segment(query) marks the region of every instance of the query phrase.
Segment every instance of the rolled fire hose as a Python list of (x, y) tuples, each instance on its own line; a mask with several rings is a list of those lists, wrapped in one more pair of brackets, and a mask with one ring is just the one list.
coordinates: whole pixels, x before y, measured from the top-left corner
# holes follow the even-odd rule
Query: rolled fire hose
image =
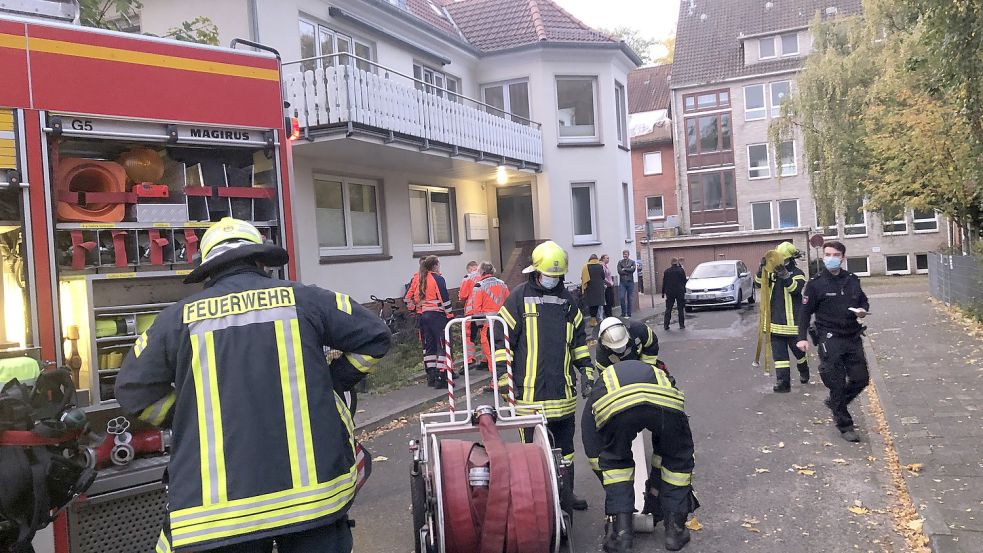
[(761, 272), (761, 291), (759, 305), (759, 324), (754, 366), (758, 366), (762, 351), (764, 348), (764, 360), (762, 364), (765, 373), (769, 374), (773, 362), (770, 345), (768, 342), (771, 329), (771, 302), (773, 286), (772, 275), (784, 262), (784, 256), (776, 250), (769, 250), (765, 255), (765, 262)]
[(535, 444), (503, 442), (490, 412), (479, 415), (478, 426), (484, 445), (462, 440), (441, 440), (441, 457), (442, 489), (444, 505), (444, 539), (446, 553), (546, 553), (550, 551), (555, 531), (553, 505), (555, 483), (552, 478), (544, 450)]

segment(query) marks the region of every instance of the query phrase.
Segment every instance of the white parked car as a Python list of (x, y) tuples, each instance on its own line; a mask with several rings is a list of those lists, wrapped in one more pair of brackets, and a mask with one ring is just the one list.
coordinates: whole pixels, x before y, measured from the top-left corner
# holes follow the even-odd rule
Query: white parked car
[(731, 305), (738, 306), (743, 302), (754, 303), (755, 299), (754, 294), (753, 277), (745, 263), (739, 260), (725, 260), (701, 263), (697, 266), (689, 276), (686, 286), (685, 299), (688, 312), (693, 307), (723, 305)]

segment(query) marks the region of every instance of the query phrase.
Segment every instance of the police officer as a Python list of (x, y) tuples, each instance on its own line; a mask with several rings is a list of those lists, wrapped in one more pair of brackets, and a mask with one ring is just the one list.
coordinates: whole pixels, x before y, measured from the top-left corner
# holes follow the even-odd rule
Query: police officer
[[(658, 362), (659, 344), (658, 339), (652, 329), (642, 322), (632, 321), (625, 322), (616, 317), (608, 317), (603, 320), (599, 327), (599, 339), (594, 358), (594, 366), (599, 373), (616, 362), (626, 360), (638, 360), (653, 365)], [(592, 381), (596, 376), (594, 371), (588, 371), (588, 376)]]
[(840, 241), (828, 241), (823, 246), (823, 262), (826, 269), (808, 282), (803, 298), (803, 305), (798, 327), (798, 348), (804, 352), (808, 351), (809, 343), (806, 338), (811, 318), (814, 313), (818, 353), (820, 360), (820, 375), (824, 384), (829, 390), (829, 396), (825, 402), (832, 412), (835, 423), (843, 439), (852, 442), (860, 441), (854, 427), (853, 420), (847, 408), (849, 404), (869, 383), (869, 374), (861, 337), (864, 328), (859, 321), (866, 316), (869, 306), (868, 298), (863, 291), (858, 276), (842, 268), (846, 258), (846, 248)]
[[(390, 334), (383, 321), (344, 294), (269, 277), (265, 268), (285, 265), (289, 256), (283, 248), (265, 242), (258, 230), (247, 222), (226, 217), (206, 230), (200, 244), (201, 263), (185, 279), (186, 284), (205, 281), (204, 290), (166, 308), (139, 338), (118, 374), (115, 394), (122, 408), (152, 425), (173, 427), (173, 445), (168, 472), (168, 511), (156, 551), (242, 551), (271, 552), (274, 539), (281, 553), (306, 551), (351, 552), (353, 542), (346, 515), (354, 494), (356, 475), (352, 414), (339, 396), (365, 377), (390, 348)], [(329, 364), (324, 346), (343, 353)]]
[[(773, 388), (773, 392), (784, 393), (790, 392), (791, 370), (789, 351), (794, 355), (801, 384), (809, 383), (810, 373), (806, 354), (797, 347), (798, 323), (802, 302), (802, 291), (806, 284), (806, 278), (804, 272), (796, 266), (795, 259), (802, 255), (791, 242), (783, 242), (774, 249), (784, 258), (783, 264), (768, 274), (771, 291), (770, 300), (770, 325), (766, 330), (769, 334), (777, 381)], [(763, 283), (764, 259), (755, 277), (755, 285), (760, 288)]]
[[(532, 253), (532, 264), (523, 270), (529, 279), (513, 289), (499, 312), (508, 327), (510, 343), (513, 350), (513, 371), (517, 410), (520, 415), (536, 412), (531, 406), (542, 405), (554, 443), (570, 467), (571, 482), (573, 471), (576, 401), (575, 385), (577, 378), (574, 368), (581, 370), (581, 387), (588, 387), (585, 371), (590, 368), (590, 354), (586, 341), (585, 318), (562, 282), (568, 268), (568, 255), (556, 242), (548, 241), (537, 246)], [(574, 496), (572, 502), (573, 509), (582, 510), (587, 509), (587, 502)], [(495, 356), (498, 362), (505, 362), (505, 351), (499, 342)], [(532, 441), (532, 432), (523, 432), (523, 441)]]
[(634, 477), (635, 463), (630, 446), (638, 433), (646, 429), (651, 431), (653, 452), (646, 490), (644, 513), (651, 514), (655, 522), (663, 520), (665, 524), (665, 545), (667, 550), (678, 551), (690, 541), (689, 531), (685, 525), (688, 515), (700, 506), (692, 490), (692, 473), (695, 461), (692, 436), (684, 409), (684, 394), (677, 389), (666, 372), (656, 366), (637, 360), (618, 361), (604, 369), (595, 382), (584, 410), (582, 432), (586, 450), (601, 443), (597, 467), (605, 492), (606, 535), (603, 546), (607, 553), (630, 553), (633, 545)]

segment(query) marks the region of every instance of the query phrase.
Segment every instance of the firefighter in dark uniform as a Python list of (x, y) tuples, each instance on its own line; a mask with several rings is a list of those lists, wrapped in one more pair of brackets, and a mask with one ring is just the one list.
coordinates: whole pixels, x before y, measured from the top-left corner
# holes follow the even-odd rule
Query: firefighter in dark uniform
[(807, 338), (811, 318), (815, 314), (815, 338), (820, 360), (820, 377), (830, 393), (825, 403), (831, 410), (836, 426), (845, 440), (852, 442), (861, 441), (855, 431), (853, 420), (847, 408), (849, 404), (869, 384), (869, 374), (861, 336), (864, 330), (859, 320), (865, 317), (869, 308), (869, 302), (856, 275), (842, 268), (846, 258), (844, 245), (837, 241), (828, 241), (823, 246), (825, 270), (808, 282), (803, 298), (803, 306), (798, 329), (798, 348), (804, 352), (810, 347)]
[(643, 512), (652, 515), (655, 521), (664, 520), (666, 550), (679, 551), (690, 541), (689, 531), (685, 525), (688, 515), (700, 506), (692, 490), (692, 474), (695, 462), (692, 436), (684, 409), (684, 396), (667, 373), (654, 365), (636, 360), (618, 361), (605, 369), (597, 376), (584, 409), (582, 431), (586, 448), (590, 442), (603, 444), (598, 459), (598, 467), (605, 492), (605, 512), (607, 520), (604, 550), (609, 553), (631, 553), (633, 543), (634, 481), (635, 462), (631, 450), (632, 442), (641, 430), (651, 430), (653, 452)]
[[(284, 265), (289, 259), (286, 250), (266, 242), (255, 226), (227, 217), (212, 225), (201, 238), (201, 264), (187, 276), (185, 283), (205, 282), (205, 289), (165, 309), (139, 338), (119, 372), (115, 395), (123, 409), (154, 425), (173, 428), (173, 446), (168, 471), (168, 509), (156, 552), (215, 551), (271, 552), (275, 540), (279, 553), (309, 551), (351, 553), (352, 537), (346, 516), (354, 495), (356, 476), (352, 413), (340, 397), (367, 375), (390, 348), (390, 334), (383, 321), (344, 294), (269, 277), (265, 268)], [(325, 346), (342, 354), (328, 363)]]
[[(586, 341), (585, 318), (562, 282), (568, 268), (568, 257), (563, 248), (550, 240), (537, 246), (532, 253), (532, 264), (523, 271), (529, 279), (513, 289), (499, 312), (508, 326), (510, 343), (513, 353), (513, 372), (517, 413), (526, 415), (535, 412), (532, 406), (541, 405), (556, 448), (560, 449), (565, 463), (569, 464), (571, 477), (573, 472), (576, 401), (577, 368), (581, 373), (581, 387), (588, 386), (586, 372), (590, 367), (590, 354)], [(582, 510), (587, 508), (586, 501), (572, 496), (573, 509)], [(505, 352), (499, 341), (496, 347), (496, 362), (505, 362)], [(532, 432), (524, 432), (522, 438), (528, 442), (532, 440)]]
[(599, 327), (599, 338), (594, 357), (594, 368), (597, 372), (588, 370), (588, 378), (593, 382), (599, 372), (619, 361), (628, 360), (640, 360), (653, 366), (658, 362), (659, 344), (658, 337), (646, 324), (636, 321), (625, 321), (616, 317), (608, 317), (602, 321)]
[[(784, 258), (784, 263), (769, 275), (771, 289), (769, 334), (777, 381), (773, 388), (773, 392), (786, 393), (791, 391), (791, 367), (789, 350), (795, 358), (800, 381), (803, 385), (809, 382), (810, 373), (806, 354), (797, 347), (798, 323), (802, 302), (802, 293), (807, 280), (803, 271), (796, 266), (795, 259), (802, 255), (791, 242), (783, 242), (774, 249)], [(764, 259), (755, 277), (755, 285), (761, 288), (764, 265)]]

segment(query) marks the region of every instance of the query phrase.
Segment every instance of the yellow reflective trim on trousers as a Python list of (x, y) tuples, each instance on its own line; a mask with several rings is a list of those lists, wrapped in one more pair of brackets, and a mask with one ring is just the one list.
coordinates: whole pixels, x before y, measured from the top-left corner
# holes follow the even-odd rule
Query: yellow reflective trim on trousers
[(224, 449), (224, 434), (221, 415), (221, 408), (217, 378), (217, 372), (213, 369), (217, 365), (216, 361), (214, 343), (214, 332), (206, 332), (205, 337), (209, 363), (212, 375), (210, 390), (214, 412), (214, 428), (215, 442), (213, 446), (215, 453), (216, 469), (218, 477), (218, 484), (219, 502), (227, 501), (227, 488)]
[(668, 469), (663, 466), (661, 469), (661, 479), (666, 483), (677, 486), (689, 486), (692, 482), (692, 474), (685, 472), (675, 472)]
[(499, 316), (503, 318), (510, 329), (514, 329), (516, 325), (516, 322), (513, 316), (509, 312), (506, 307), (503, 306), (498, 312)]
[(576, 411), (576, 398), (535, 401), (528, 401), (516, 400), (517, 414), (522, 415), (534, 414), (541, 411), (547, 419), (558, 419), (573, 415)]
[(775, 368), (790, 368), (790, 362), (787, 360), (781, 361), (783, 360), (778, 360), (780, 361), (775, 361)]
[(574, 457), (574, 453), (570, 453), (568, 454), (562, 455), (562, 459), (566, 461), (573, 461)]
[(155, 402), (140, 412), (137, 418), (155, 426), (160, 426), (164, 421), (171, 408), (174, 404), (176, 400), (176, 395), (173, 390), (163, 398)]
[(155, 548), (155, 553), (171, 553), (171, 548), (170, 543), (165, 534), (162, 529)]
[(658, 359), (658, 355), (651, 355), (641, 354), (639, 360), (643, 362), (653, 366), (657, 363)]
[(298, 460), (299, 454), (296, 440), (294, 435), (297, 422), (294, 415), (296, 410), (291, 392), (292, 385), (290, 377), (290, 369), (286, 350), (287, 346), (284, 325), (284, 321), (274, 321), (275, 335), (277, 345), (282, 399), (284, 405), (285, 427), (285, 434), (287, 438), (288, 451), (293, 487), (298, 489), (302, 486)]
[(537, 304), (536, 303), (524, 303), (526, 344), (527, 351), (523, 384), (523, 398), (529, 401), (534, 400), (538, 354), (538, 317)]
[(804, 356), (796, 360), (797, 365), (801, 365), (809, 363), (808, 362), (808, 358)]
[(661, 469), (662, 465), (662, 456), (655, 454), (653, 454), (650, 462), (652, 468)]
[(593, 471), (598, 471), (600, 470), (599, 463), (599, 458), (595, 457), (588, 457), (588, 463), (590, 467)]
[(797, 336), (798, 332), (798, 327), (794, 325), (784, 325), (772, 323), (770, 327), (771, 334), (786, 336)]
[(612, 469), (602, 470), (602, 484), (605, 486), (623, 482), (631, 482), (634, 478), (634, 467), (630, 468), (620, 469)]
[[(307, 474), (310, 485), (317, 482), (316, 462), (313, 445), (308, 396), (306, 385), (306, 377), (298, 318), (292, 318), (290, 323), (296, 375), (298, 379), (296, 383), (300, 400), (300, 410), (303, 435), (297, 438), (303, 440), (307, 463)], [(349, 303), (349, 310), (352, 308)]]

